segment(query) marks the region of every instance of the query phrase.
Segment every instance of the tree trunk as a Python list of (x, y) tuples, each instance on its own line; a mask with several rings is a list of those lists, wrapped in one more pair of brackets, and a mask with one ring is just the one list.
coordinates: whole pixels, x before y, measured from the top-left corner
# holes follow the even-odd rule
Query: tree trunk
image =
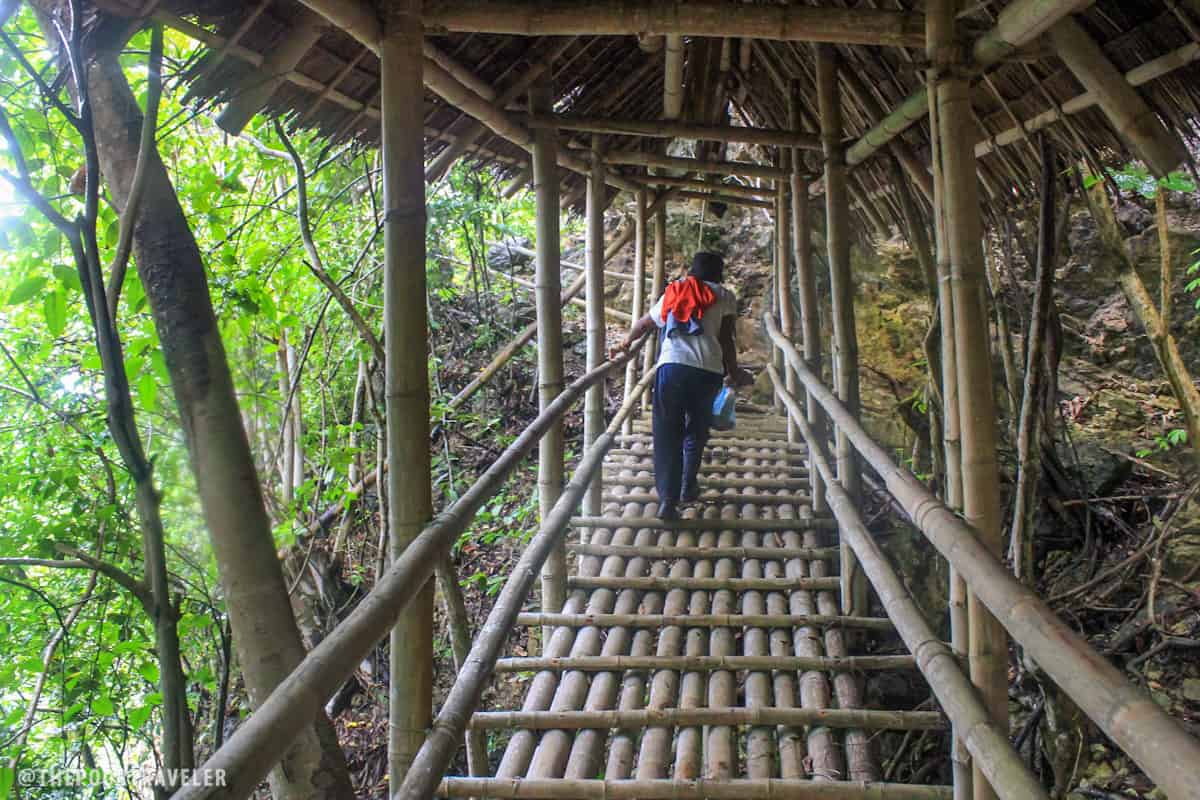
[[(232, 381), (211, 303), (202, 258), (163, 163), (156, 152), (148, 158), (144, 200), (134, 233), (134, 254), (161, 341), (185, 435), (201, 505), (219, 569), (245, 680), (253, 704), (257, 706), (303, 657), (304, 651), (292, 612), (254, 464), (242, 424)], [(131, 188), (139, 146), (139, 131), (142, 116), (114, 52), (104, 52), (91, 61), (88, 74), (101, 167), (115, 205), (123, 210)], [(275, 798), (353, 797), (347, 770), (331, 724), (323, 717), (294, 744), (270, 779)]]

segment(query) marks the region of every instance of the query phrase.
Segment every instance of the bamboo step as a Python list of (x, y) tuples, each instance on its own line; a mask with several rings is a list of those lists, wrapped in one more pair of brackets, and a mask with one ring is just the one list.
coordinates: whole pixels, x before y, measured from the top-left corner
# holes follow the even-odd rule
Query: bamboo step
[(485, 797), (507, 800), (518, 798), (536, 800), (953, 800), (952, 787), (890, 783), (789, 779), (692, 780), (672, 779), (632, 780), (488, 778), (444, 778), (437, 792), (440, 797)]
[(703, 531), (722, 531), (729, 530), (740, 531), (779, 532), (805, 529), (836, 530), (836, 521), (826, 516), (808, 519), (689, 519), (663, 520), (656, 517), (606, 517), (575, 517), (571, 519), (571, 526), (577, 528), (602, 528), (609, 529), (622, 528)]
[(593, 672), (616, 672), (628, 670), (675, 670), (688, 672), (793, 670), (847, 672), (861, 671), (916, 670), (915, 658), (906, 655), (829, 657), (773, 656), (616, 656), (541, 657), (520, 657), (497, 660), (496, 672), (576, 671)]
[[(726, 459), (758, 459), (785, 460), (790, 464), (804, 464), (807, 460), (806, 455), (797, 453), (775, 453), (767, 455), (752, 449), (711, 447), (705, 447), (702, 463), (726, 463)], [(653, 451), (649, 446), (644, 449), (618, 448), (609, 451), (608, 455), (615, 458), (626, 457), (638, 457), (648, 460), (652, 459)], [(722, 459), (714, 459), (714, 455), (722, 455)]]
[(694, 628), (741, 627), (784, 628), (804, 626), (835, 627), (887, 631), (895, 630), (893, 624), (886, 618), (875, 617), (791, 614), (774, 615), (766, 614), (707, 614), (701, 615), (679, 614), (577, 614), (523, 613), (518, 616), (517, 625), (531, 627), (541, 626), (556, 627), (622, 627), (656, 629), (671, 626)]
[[(724, 478), (700, 477), (698, 481), (700, 489), (731, 489), (735, 490), (748, 488), (767, 489), (795, 489), (806, 485), (808, 479), (799, 477), (778, 479), (766, 478)], [(616, 486), (643, 488), (655, 486), (654, 478), (649, 476), (630, 476), (606, 475), (606, 482)]]
[[(731, 446), (737, 448), (760, 448), (764, 450), (773, 450), (799, 452), (805, 452), (807, 448), (800, 444), (790, 443), (784, 438), (767, 438), (748, 436), (728, 436), (715, 434), (709, 437), (707, 448), (720, 448), (726, 446)], [(645, 433), (621, 434), (618, 439), (623, 442), (635, 442), (652, 443), (654, 437)]]
[[(750, 504), (766, 506), (776, 506), (781, 505), (804, 506), (809, 505), (812, 501), (811, 495), (798, 493), (784, 494), (752, 494), (732, 492), (720, 494), (701, 494), (694, 503), (699, 504)], [(607, 493), (602, 496), (602, 503), (658, 503), (657, 492), (651, 492), (632, 492), (622, 495)]]
[(948, 727), (946, 718), (938, 712), (844, 709), (811, 709), (760, 707), (735, 707), (731, 708), (670, 708), (631, 710), (569, 711), (505, 711), (479, 712), (472, 715), (471, 726), (479, 731), (518, 728), (528, 730), (635, 729), (651, 727), (674, 727), (720, 725), (794, 726), (822, 726), (834, 728), (858, 728), (870, 730), (942, 730)]
[[(699, 475), (725, 475), (729, 473), (761, 473), (777, 477), (787, 476), (806, 477), (809, 473), (806, 467), (799, 465), (752, 465), (716, 463), (712, 464), (702, 463), (699, 468)], [(653, 459), (649, 456), (636, 462), (605, 461), (605, 477), (616, 477), (615, 470), (644, 470), (653, 471)]]
[(568, 544), (566, 549), (581, 555), (636, 557), (667, 559), (681, 558), (694, 560), (699, 559), (731, 558), (738, 559), (772, 559), (831, 560), (839, 557), (839, 547), (822, 548), (748, 547), (689, 547), (598, 545), (590, 544)]
[(815, 578), (685, 578), (655, 577), (590, 577), (570, 576), (567, 582), (568, 588), (581, 589), (632, 589), (646, 591), (669, 591), (673, 589), (700, 591), (783, 591), (806, 590), (836, 590), (840, 588), (839, 577)]

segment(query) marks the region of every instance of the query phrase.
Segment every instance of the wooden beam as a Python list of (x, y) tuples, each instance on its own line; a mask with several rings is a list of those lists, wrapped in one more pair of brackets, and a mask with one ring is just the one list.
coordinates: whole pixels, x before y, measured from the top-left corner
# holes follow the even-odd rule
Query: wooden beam
[[(974, 66), (983, 68), (994, 64), (1035, 39), (1060, 19), (1090, 5), (1094, 0), (1016, 0), (1002, 10), (993, 28), (975, 41), (971, 49)], [(922, 87), (911, 94), (889, 114), (861, 137), (847, 152), (846, 161), (851, 166), (861, 163), (916, 122), (926, 118), (928, 111), (928, 97), (926, 89)]]
[(1187, 150), (1177, 136), (1167, 129), (1138, 93), (1106, 56), (1101, 48), (1075, 20), (1066, 17), (1050, 29), (1050, 39), (1057, 54), (1096, 100), (1118, 133), (1127, 140), (1155, 174), (1161, 178), (1187, 160)]
[(776, 206), (771, 201), (713, 192), (709, 192), (685, 190), (679, 190), (675, 196), (682, 198), (721, 203), (728, 205), (737, 205), (771, 210)]
[(706, 125), (664, 120), (618, 120), (600, 117), (554, 115), (530, 117), (528, 124), (530, 128), (550, 127), (566, 130), (657, 138), (680, 138), (724, 142), (736, 142), (769, 146), (794, 147), (817, 150), (821, 147), (819, 137), (807, 133), (773, 129), (723, 125)]
[(658, 0), (587, 0), (565, 4), (548, 4), (534, 0), (496, 0), (483, 4), (469, 0), (446, 0), (426, 9), (422, 18), (428, 30), (536, 36), (559, 35), (676, 35), (719, 38), (734, 36), (773, 40), (821, 42), (922, 48), (924, 44), (923, 20), (919, 14), (881, 10), (747, 4), (708, 0), (666, 1)]
[(719, 182), (715, 183), (693, 178), (681, 178), (659, 175), (649, 175), (644, 180), (651, 185), (673, 187), (698, 191), (716, 191), (724, 195), (754, 200), (766, 200), (774, 193), (769, 189), (760, 189), (755, 187), (738, 184)]
[(606, 164), (636, 165), (712, 174), (731, 175), (740, 175), (774, 180), (788, 177), (787, 172), (777, 167), (734, 161), (707, 161), (690, 158), (672, 157), (649, 153), (630, 151), (605, 153), (604, 160)]

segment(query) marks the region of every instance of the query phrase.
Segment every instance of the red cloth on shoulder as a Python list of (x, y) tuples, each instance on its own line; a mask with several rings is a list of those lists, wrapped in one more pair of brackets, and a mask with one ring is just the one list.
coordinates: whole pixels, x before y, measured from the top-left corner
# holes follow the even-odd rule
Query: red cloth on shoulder
[(666, 323), (669, 314), (673, 313), (677, 322), (686, 323), (694, 316), (697, 320), (702, 319), (704, 311), (716, 302), (716, 294), (705, 282), (694, 276), (689, 276), (683, 280), (671, 283), (666, 288), (661, 311), (662, 322)]

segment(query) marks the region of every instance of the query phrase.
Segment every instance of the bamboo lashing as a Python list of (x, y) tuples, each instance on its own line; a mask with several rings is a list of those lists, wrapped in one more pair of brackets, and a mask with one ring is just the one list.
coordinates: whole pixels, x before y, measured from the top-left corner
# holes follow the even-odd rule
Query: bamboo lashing
[[(829, 415), (838, 418), (858, 451), (880, 476), (890, 494), (903, 507), (913, 523), (964, 578), (972, 592), (992, 611), (1017, 643), (1115, 743), (1135, 760), (1168, 796), (1200, 797), (1200, 775), (1191, 766), (1200, 762), (1200, 742), (1190, 736), (1145, 693), (1131, 685), (1117, 669), (1095, 653), (1082, 638), (1062, 622), (1038, 595), (1014, 579), (1004, 566), (978, 539), (972, 529), (932, 495), (911, 473), (896, 466), (882, 447), (850, 416), (827, 388), (806, 367), (795, 349), (784, 344), (785, 352), (808, 392), (815, 396)], [(783, 340), (774, 321), (767, 319), (768, 332), (775, 341)]]

